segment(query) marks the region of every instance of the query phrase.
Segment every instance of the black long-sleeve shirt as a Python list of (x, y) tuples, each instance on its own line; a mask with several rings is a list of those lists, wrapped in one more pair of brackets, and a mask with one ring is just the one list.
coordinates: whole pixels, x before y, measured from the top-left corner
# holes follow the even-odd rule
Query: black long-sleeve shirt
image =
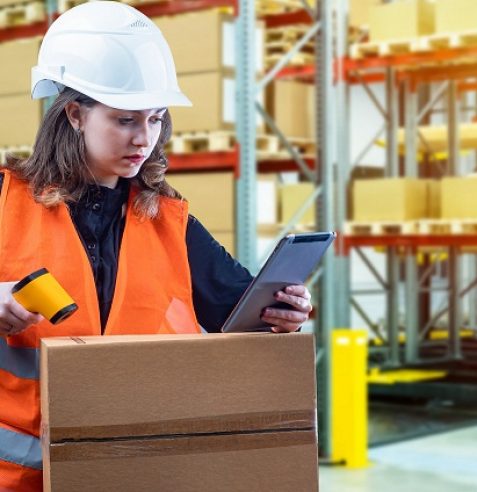
[[(120, 245), (125, 221), (122, 215), (122, 206), (126, 202), (129, 191), (129, 180), (121, 179), (115, 189), (90, 184), (87, 192), (78, 202), (69, 204), (72, 218), (89, 258), (92, 267), (97, 291), (102, 327), (106, 325), (114, 293)], [(194, 309), (200, 325), (210, 332), (218, 332), (223, 323), (252, 279), (250, 273), (228, 254), (225, 249), (221, 246), (195, 217), (189, 216), (186, 235), (186, 240), (192, 283)], [(0, 173), (0, 190), (3, 177)]]

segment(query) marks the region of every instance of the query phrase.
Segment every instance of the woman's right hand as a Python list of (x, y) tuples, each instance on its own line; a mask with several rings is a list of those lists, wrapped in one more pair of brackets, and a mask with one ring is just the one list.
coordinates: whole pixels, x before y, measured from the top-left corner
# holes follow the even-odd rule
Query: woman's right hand
[(32, 325), (41, 322), (44, 318), (39, 314), (30, 312), (17, 302), (12, 295), (12, 289), (16, 282), (0, 282), (0, 336), (5, 336), (16, 335)]

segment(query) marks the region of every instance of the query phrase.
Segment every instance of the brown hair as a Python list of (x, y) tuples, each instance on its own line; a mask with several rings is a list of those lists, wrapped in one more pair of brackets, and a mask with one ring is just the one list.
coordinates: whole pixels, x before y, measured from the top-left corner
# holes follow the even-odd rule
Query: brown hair
[[(7, 156), (6, 168), (10, 169), (19, 178), (29, 183), (35, 200), (47, 207), (55, 206), (64, 201), (77, 201), (94, 180), (86, 160), (86, 151), (83, 136), (72, 128), (65, 111), (65, 106), (74, 100), (88, 107), (94, 107), (96, 101), (70, 88), (64, 88), (45, 115), (38, 132), (32, 155), (25, 159), (20, 159), (13, 156)], [(168, 163), (164, 150), (165, 145), (171, 137), (172, 125), (170, 115), (167, 110), (163, 117), (163, 122), (158, 142), (136, 177), (131, 180), (139, 189), (134, 202), (134, 209), (137, 216), (155, 218), (159, 212), (159, 196), (182, 198), (165, 180)]]

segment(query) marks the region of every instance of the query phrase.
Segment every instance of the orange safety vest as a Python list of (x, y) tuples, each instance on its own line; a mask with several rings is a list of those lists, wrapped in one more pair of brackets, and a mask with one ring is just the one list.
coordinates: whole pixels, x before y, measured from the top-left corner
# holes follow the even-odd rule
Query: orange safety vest
[[(40, 339), (45, 337), (101, 335), (100, 317), (95, 284), (91, 265), (65, 204), (49, 209), (35, 202), (27, 185), (5, 170), (0, 201), (0, 282), (15, 281), (42, 267), (46, 267), (68, 291), (79, 307), (78, 311), (57, 326), (44, 321), (15, 336), (0, 338), (0, 491), (7, 490), (37, 492), (42, 490), (42, 464), (39, 438), (40, 418), (39, 395), (39, 355)], [(201, 333), (193, 310), (191, 282), (185, 238), (188, 214), (186, 202), (161, 196), (160, 216), (155, 220), (140, 219), (133, 213), (132, 202), (136, 192), (132, 188), (127, 207), (125, 225), (120, 251), (115, 291), (110, 314), (104, 331), (105, 335), (136, 334)]]

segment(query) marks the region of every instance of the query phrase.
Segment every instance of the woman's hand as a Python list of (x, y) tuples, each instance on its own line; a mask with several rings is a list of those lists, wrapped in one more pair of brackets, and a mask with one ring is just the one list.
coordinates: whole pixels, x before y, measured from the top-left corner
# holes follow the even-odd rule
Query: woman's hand
[(38, 323), (44, 319), (41, 315), (28, 311), (13, 298), (11, 291), (16, 282), (0, 282), (0, 336), (5, 336), (16, 335), (30, 326), (30, 325)]
[(273, 325), (272, 331), (278, 333), (293, 332), (297, 331), (304, 322), (308, 320), (309, 314), (313, 309), (310, 302), (311, 296), (307, 288), (303, 285), (294, 285), (286, 287), (283, 291), (276, 292), (275, 298), (278, 302), (282, 302), (290, 305), (294, 309), (286, 309), (271, 307), (265, 308), (260, 319)]

